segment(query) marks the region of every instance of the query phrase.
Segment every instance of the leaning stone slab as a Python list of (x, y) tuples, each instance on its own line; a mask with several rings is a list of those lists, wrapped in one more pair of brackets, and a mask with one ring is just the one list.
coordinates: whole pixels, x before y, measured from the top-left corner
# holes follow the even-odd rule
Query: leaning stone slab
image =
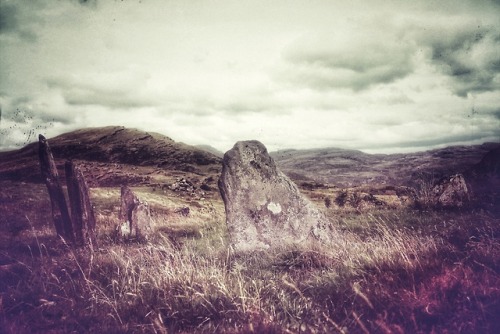
[(225, 206), (227, 225), (232, 246), (236, 251), (259, 250), (312, 240), (329, 241), (332, 236), (331, 226), (324, 216), (318, 211), (310, 201), (301, 194), (297, 186), (285, 175), (278, 169), (274, 161), (263, 144), (257, 141), (244, 141), (235, 143), (233, 148), (224, 155), (222, 172), (219, 182), (219, 187)]
[(49, 193), (52, 209), (52, 215), (57, 234), (63, 237), (72, 243), (74, 243), (75, 239), (72, 223), (68, 208), (56, 166), (49, 144), (44, 136), (40, 134), (39, 137), (39, 158), (42, 176), (45, 181)]

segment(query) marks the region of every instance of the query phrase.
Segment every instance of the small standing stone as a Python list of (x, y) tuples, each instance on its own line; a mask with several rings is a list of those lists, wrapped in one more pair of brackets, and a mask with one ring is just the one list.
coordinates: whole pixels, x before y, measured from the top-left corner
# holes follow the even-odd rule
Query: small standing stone
[(66, 180), (74, 230), (77, 244), (87, 246), (92, 250), (97, 247), (96, 228), (96, 222), (93, 208), (91, 202), (90, 202), (89, 189), (80, 167), (71, 161), (66, 161), (65, 166)]
[(132, 212), (132, 225), (131, 236), (142, 239), (147, 239), (152, 231), (151, 217), (149, 205), (147, 202), (138, 200), (139, 202)]
[(122, 237), (141, 238), (147, 238), (152, 230), (151, 216), (149, 206), (146, 201), (141, 201), (128, 187), (124, 186), (121, 189), (121, 204), (119, 216), (120, 222), (119, 231)]

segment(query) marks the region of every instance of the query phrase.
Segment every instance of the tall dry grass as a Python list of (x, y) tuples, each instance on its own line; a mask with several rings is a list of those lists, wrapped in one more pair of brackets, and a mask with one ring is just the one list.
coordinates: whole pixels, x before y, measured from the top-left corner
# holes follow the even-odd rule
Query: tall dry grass
[[(443, 242), (439, 237), (431, 238), (409, 231), (392, 228), (381, 219), (372, 221), (369, 234), (361, 237), (346, 229), (337, 241), (329, 245), (300, 245), (278, 248), (274, 251), (251, 254), (233, 254), (223, 236), (214, 235), (210, 238), (186, 241), (180, 250), (175, 248), (166, 237), (160, 237), (150, 243), (139, 245), (112, 245), (106, 254), (99, 254), (94, 260), (91, 292), (96, 305), (107, 306), (113, 314), (114, 323), (125, 331), (130, 331), (129, 324), (149, 326), (151, 330), (212, 332), (221, 331), (246, 331), (256, 327), (274, 332), (291, 331), (321, 332), (338, 330), (344, 328), (362, 328), (363, 319), (362, 312), (355, 313), (347, 304), (355, 301), (375, 313), (377, 300), (372, 300), (371, 291), (372, 279), (389, 274), (403, 275), (402, 280), (438, 266), (435, 260), (442, 248)], [(213, 243), (218, 237), (221, 242)]]
[(49, 238), (46, 230), (31, 229), (34, 241), (10, 255), (20, 263), (19, 272), (8, 274), (19, 279), (18, 283), (7, 284), (2, 295), (0, 324), (6, 333), (40, 332), (163, 333), (334, 333), (472, 332), (493, 333), (500, 328), (495, 319), (500, 307), (499, 298), (500, 245), (498, 241), (498, 219), (483, 213), (396, 210), (347, 215), (337, 221), (340, 237), (330, 245), (311, 244), (279, 246), (272, 251), (253, 253), (233, 253), (228, 243), (224, 223), (218, 217), (208, 221), (192, 221), (185, 228), (194, 233), (183, 233), (181, 223), (166, 229), (168, 221), (157, 222), (157, 232), (146, 242), (118, 242), (111, 237), (112, 216), (100, 216), (101, 226), (109, 226), (101, 235), (101, 250), (91, 255), (85, 250), (72, 250), (63, 243)]

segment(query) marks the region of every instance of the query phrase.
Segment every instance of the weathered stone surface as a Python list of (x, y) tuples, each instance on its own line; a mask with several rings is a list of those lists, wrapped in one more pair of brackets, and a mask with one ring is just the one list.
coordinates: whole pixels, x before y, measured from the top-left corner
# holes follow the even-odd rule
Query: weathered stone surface
[(152, 230), (152, 225), (150, 212), (148, 203), (139, 199), (128, 187), (123, 186), (121, 189), (121, 204), (119, 216), (121, 225), (117, 228), (121, 236), (127, 238), (145, 238), (147, 239)]
[(139, 202), (138, 198), (135, 195), (128, 187), (122, 185), (121, 190), (121, 204), (120, 208), (119, 217), (120, 221), (129, 221), (130, 223), (132, 216), (132, 212), (134, 208)]
[(96, 222), (93, 207), (90, 201), (89, 188), (80, 167), (72, 161), (66, 161), (65, 168), (66, 179), (68, 194), (71, 210), (71, 215), (77, 244), (87, 246), (92, 250), (97, 247), (96, 228)]
[(236, 251), (263, 249), (286, 244), (314, 240), (328, 241), (331, 237), (332, 231), (329, 223), (313, 204), (300, 193), (298, 188), (290, 179), (277, 169), (275, 162), (269, 155), (264, 145), (257, 141), (245, 141), (236, 143), (224, 156), (222, 173), (219, 182), (219, 188), (225, 205), (227, 224), (232, 245)]
[(53, 219), (57, 234), (74, 243), (75, 239), (72, 223), (64, 194), (59, 178), (58, 172), (56, 166), (49, 144), (44, 136), (40, 134), (39, 137), (39, 158), (42, 176), (44, 180), (48, 190), (51, 202)]
[(180, 178), (174, 183), (170, 186), (170, 189), (177, 192), (181, 191), (184, 192), (188, 192), (192, 193), (195, 189), (196, 188), (192, 182), (184, 178)]
[(457, 174), (452, 176), (441, 179), (433, 188), (433, 193), (435, 197), (435, 204), (439, 206), (446, 207), (460, 207), (464, 205), (469, 199), (469, 194), (467, 186), (464, 178), (461, 174)]
[(150, 235), (152, 231), (151, 216), (148, 202), (143, 201), (139, 201), (139, 202), (132, 212), (132, 217), (131, 236), (138, 238), (143, 238), (147, 239)]

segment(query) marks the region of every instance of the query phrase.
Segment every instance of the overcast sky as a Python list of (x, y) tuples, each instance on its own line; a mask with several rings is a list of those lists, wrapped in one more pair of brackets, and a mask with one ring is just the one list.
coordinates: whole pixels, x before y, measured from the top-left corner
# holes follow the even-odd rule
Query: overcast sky
[(207, 144), (226, 152), (237, 140), (258, 139), (270, 149), (333, 147), (360, 149), (369, 152), (405, 152), (458, 144), (475, 144), (487, 141), (500, 141), (500, 0), (414, 0), (410, 1), (286, 0), (168, 0), (88, 0), (0, 0), (0, 149), (13, 149), (35, 140), (40, 132), (50, 137), (78, 128), (111, 125), (120, 125), (161, 133), (188, 144)]

